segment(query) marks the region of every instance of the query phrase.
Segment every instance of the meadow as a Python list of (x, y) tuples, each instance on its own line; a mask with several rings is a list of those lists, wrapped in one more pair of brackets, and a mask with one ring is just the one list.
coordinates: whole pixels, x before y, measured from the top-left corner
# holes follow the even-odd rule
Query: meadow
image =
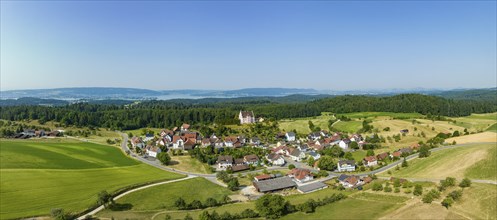
[(36, 140), (8, 140), (2, 139), (0, 149), (0, 172), (1, 176), (0, 185), (0, 219), (6, 219), (48, 215), (53, 208), (63, 208), (66, 212), (74, 213), (83, 211), (96, 203), (97, 194), (104, 189), (111, 193), (123, 188), (144, 183), (180, 178), (184, 176), (171, 173), (137, 162), (121, 153), (118, 148), (89, 143), (84, 143), (72, 141), (65, 143), (57, 139), (40, 141)]
[(311, 131), (309, 128), (309, 121), (311, 121), (316, 127), (320, 127), (322, 129), (328, 130), (328, 121), (331, 119), (335, 119), (335, 118), (332, 114), (324, 112), (320, 116), (303, 118), (291, 119), (284, 119), (279, 121), (279, 126), (281, 130), (288, 131), (286, 132), (296, 130), (298, 134), (302, 134), (306, 135)]
[[(398, 170), (392, 170), (391, 176), (411, 178), (427, 178), (442, 179), (448, 176), (459, 178), (470, 177), (468, 178), (495, 180), (497, 177), (497, 169), (496, 144), (480, 144), (477, 145), (447, 149), (432, 153), (432, 155), (426, 158), (419, 158), (411, 160), (408, 167)], [(381, 176), (388, 176), (388, 173), (382, 173)]]

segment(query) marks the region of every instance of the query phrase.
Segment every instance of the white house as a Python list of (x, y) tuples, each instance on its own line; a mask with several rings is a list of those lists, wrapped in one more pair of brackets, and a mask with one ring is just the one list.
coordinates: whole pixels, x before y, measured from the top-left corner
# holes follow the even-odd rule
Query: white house
[(255, 119), (253, 111), (240, 111), (239, 116), (240, 124), (246, 124), (255, 123)]
[(147, 142), (154, 139), (154, 135), (152, 134), (146, 134), (144, 139), (142, 140), (145, 142)]
[(339, 147), (343, 149), (347, 149), (349, 144), (350, 144), (351, 140), (350, 142), (350, 139), (346, 138), (344, 139), (343, 139), (339, 142), (338, 146), (339, 144)]
[(147, 150), (147, 154), (148, 156), (156, 158), (159, 153), (161, 153), (161, 149), (160, 148), (155, 146), (156, 147), (149, 147)]
[(222, 155), (224, 156), (219, 156), (217, 161), (218, 165), (218, 168), (223, 169), (225, 169), (229, 167), (233, 166), (233, 157), (231, 156), (226, 156)]
[(299, 149), (294, 148), (294, 149), (289, 151), (289, 155), (292, 160), (299, 162), (303, 159), (305, 158), (305, 153), (300, 151)]
[(281, 166), (285, 164), (285, 159), (284, 161), (283, 157), (276, 153), (272, 153), (266, 156), (266, 157), (269, 162), (276, 166)]
[(294, 168), (287, 174), (288, 176), (293, 178), (296, 182), (302, 183), (313, 180), (313, 176), (310, 170), (306, 169)]
[(355, 171), (355, 161), (353, 160), (340, 160), (337, 165), (338, 165), (338, 172), (350, 172)]
[(309, 151), (308, 153), (307, 151), (307, 156), (311, 157), (315, 160), (321, 159), (320, 158), (321, 155), (318, 153), (314, 151)]
[(184, 145), (185, 141), (183, 137), (179, 136), (173, 136), (173, 149), (184, 149)]
[(377, 165), (377, 158), (374, 156), (368, 156), (363, 159), (363, 163), (364, 165), (369, 167)]
[(296, 139), (296, 134), (293, 132), (287, 132), (285, 135), (287, 141), (295, 141)]

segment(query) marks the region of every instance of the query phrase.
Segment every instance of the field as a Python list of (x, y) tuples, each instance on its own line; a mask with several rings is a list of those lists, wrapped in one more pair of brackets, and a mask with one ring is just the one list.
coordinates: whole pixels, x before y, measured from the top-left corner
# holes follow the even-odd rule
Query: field
[(451, 143), (454, 141), (459, 144), (467, 143), (482, 142), (497, 142), (497, 133), (493, 132), (483, 132), (481, 133), (473, 134), (456, 137), (447, 139), (446, 142)]
[[(392, 170), (392, 175), (397, 177), (420, 178), (427, 178), (442, 179), (448, 176), (459, 178), (467, 177), (494, 180), (497, 178), (496, 151), (496, 144), (481, 144), (479, 145), (464, 147), (460, 147), (452, 149), (447, 149), (432, 153), (431, 157), (414, 159), (409, 162), (409, 167), (400, 169), (399, 171)], [(381, 175), (386, 175), (386, 173), (382, 173)]]
[(435, 201), (430, 204), (425, 204), (418, 198), (411, 200), (404, 206), (382, 217), (381, 219), (497, 219), (497, 186), (490, 184), (483, 184), (473, 183), (471, 187), (464, 190), (463, 195), (460, 201), (455, 202), (453, 206), (447, 209), (440, 204), (440, 199)]
[(356, 113), (351, 113), (339, 114), (339, 116), (343, 115), (349, 118), (358, 119), (374, 118), (379, 117), (389, 117), (399, 119), (410, 119), (421, 118), (424, 116), (418, 113), (402, 113), (382, 112), (358, 112)]
[(403, 205), (408, 199), (407, 197), (387, 195), (381, 195), (365, 192), (361, 192), (350, 195), (349, 198), (317, 208), (315, 213), (307, 214), (300, 212), (285, 216), (281, 219), (348, 219), (372, 219), (380, 217), (393, 210)]
[(488, 127), (486, 131), (488, 131), (497, 132), (497, 123), (494, 124), (489, 127)]
[(202, 163), (198, 160), (188, 155), (184, 155), (186, 156), (173, 156), (171, 157), (171, 161), (169, 167), (172, 168), (183, 171), (185, 171), (193, 173), (200, 173), (204, 174), (211, 173), (210, 166), (204, 163)]
[(328, 130), (328, 122), (330, 119), (334, 119), (334, 116), (328, 113), (322, 113), (322, 115), (321, 116), (305, 118), (291, 119), (284, 119), (279, 121), (279, 126), (281, 130), (287, 131), (291, 131), (295, 130), (300, 134), (308, 134), (310, 131), (308, 122), (311, 121), (316, 127), (320, 127), (322, 129)]
[(362, 121), (340, 121), (336, 123), (333, 127), (336, 129), (350, 133), (355, 133), (360, 129), (362, 128)]
[(177, 179), (183, 176), (156, 169), (144, 164), (140, 164), (122, 154), (119, 149), (95, 144), (70, 141), (66, 143), (60, 143), (60, 139), (39, 141), (31, 140), (23, 141), (1, 140), (0, 153), (1, 157), (0, 168), (1, 179), (0, 184), (0, 193), (1, 197), (0, 206), (0, 219), (47, 215), (52, 208), (62, 208), (68, 212), (79, 212), (96, 203), (96, 196), (100, 191), (105, 190), (112, 192), (128, 186), (161, 180)]

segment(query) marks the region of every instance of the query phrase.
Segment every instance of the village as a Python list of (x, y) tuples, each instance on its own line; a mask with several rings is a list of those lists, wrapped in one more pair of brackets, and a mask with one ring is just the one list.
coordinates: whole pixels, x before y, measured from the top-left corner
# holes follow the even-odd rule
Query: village
[[(276, 170), (288, 167), (289, 171), (285, 174), (278, 173), (274, 174), (266, 173), (253, 177), (252, 184), (255, 191), (259, 193), (277, 192), (287, 189), (295, 189), (304, 194), (329, 187), (324, 182), (336, 177), (336, 181), (339, 186), (345, 188), (356, 188), (361, 189), (363, 185), (371, 182), (374, 177), (374, 173), (360, 174), (361, 171), (373, 171), (386, 165), (392, 161), (396, 161), (416, 152), (419, 148), (419, 144), (414, 144), (408, 147), (401, 148), (391, 153), (386, 152), (375, 155), (369, 155), (358, 161), (351, 159), (340, 159), (323, 169), (320, 165), (323, 150), (334, 148), (339, 149), (344, 152), (352, 152), (360, 150), (367, 144), (362, 135), (358, 134), (345, 135), (338, 132), (333, 133), (324, 130), (309, 133), (306, 138), (299, 139), (294, 132), (280, 132), (276, 135), (274, 143), (265, 143), (258, 137), (248, 137), (243, 135), (219, 137), (215, 134), (203, 135), (196, 131), (192, 130), (189, 124), (184, 123), (179, 127), (161, 130), (157, 135), (149, 134), (131, 137), (130, 146), (145, 159), (155, 160), (161, 152), (167, 151), (173, 154), (186, 153), (193, 155), (200, 152), (210, 152), (206, 157), (214, 157), (214, 160), (206, 160), (214, 172), (240, 173), (255, 172), (265, 170)], [(239, 116), (240, 124), (250, 124), (259, 122), (252, 111), (240, 111)], [(257, 155), (247, 149), (259, 149)], [(406, 129), (398, 132), (408, 132)]]

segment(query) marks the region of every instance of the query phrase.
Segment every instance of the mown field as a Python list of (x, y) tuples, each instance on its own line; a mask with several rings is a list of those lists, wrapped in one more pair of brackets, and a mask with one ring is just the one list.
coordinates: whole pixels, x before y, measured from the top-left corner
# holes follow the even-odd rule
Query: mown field
[(79, 212), (96, 203), (97, 194), (103, 190), (112, 192), (128, 186), (161, 180), (181, 178), (182, 175), (166, 172), (135, 161), (125, 156), (117, 148), (95, 144), (70, 141), (62, 144), (59, 139), (39, 141), (35, 140), (28, 140), (22, 141), (2, 139), (0, 147), (0, 172), (1, 176), (0, 185), (0, 219), (6, 219), (36, 216), (49, 215), (51, 208), (62, 208), (68, 212)]
[[(474, 146), (460, 147), (452, 149), (447, 149), (436, 152), (433, 152), (431, 156), (427, 158), (418, 158), (410, 161), (408, 167), (398, 170), (391, 170), (393, 176), (411, 178), (424, 178), (443, 179), (448, 176), (459, 178), (470, 177), (468, 178), (479, 179), (497, 180), (497, 148), (496, 144), (480, 144)], [(387, 176), (390, 174), (382, 173), (381, 176)]]
[(306, 135), (310, 132), (309, 125), (309, 121), (311, 121), (316, 127), (320, 127), (322, 129), (328, 130), (328, 121), (331, 119), (335, 119), (333, 115), (329, 113), (322, 113), (322, 115), (314, 117), (303, 118), (291, 119), (284, 119), (279, 121), (279, 126), (281, 130), (288, 131), (292, 131), (296, 129), (297, 133)]
[(130, 194), (123, 197), (116, 201), (117, 203), (131, 205), (132, 209), (124, 211), (119, 211), (105, 210), (97, 215), (101, 217), (109, 217), (128, 218), (128, 216), (138, 216), (142, 213), (148, 213), (139, 218), (145, 218), (152, 213), (156, 213), (168, 210), (172, 211), (178, 209), (174, 206), (174, 202), (180, 197), (184, 199), (187, 204), (195, 200), (203, 202), (208, 198), (214, 198), (220, 202), (224, 195), (230, 195), (234, 194), (228, 189), (215, 184), (203, 178), (197, 177), (199, 178), (195, 178), (168, 184), (153, 187)]

